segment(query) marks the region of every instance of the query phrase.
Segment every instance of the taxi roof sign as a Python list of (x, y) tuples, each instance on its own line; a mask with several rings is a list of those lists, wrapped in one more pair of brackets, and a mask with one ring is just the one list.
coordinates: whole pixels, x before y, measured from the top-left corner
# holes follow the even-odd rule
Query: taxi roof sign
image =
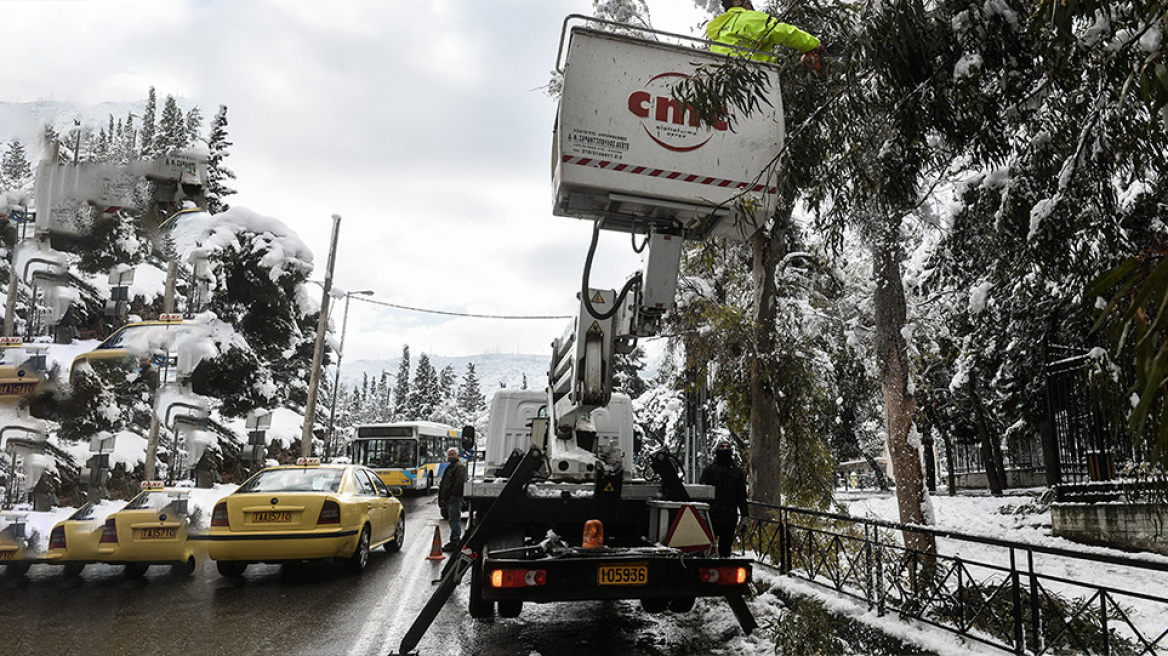
[(159, 321), (166, 322), (179, 322), (183, 321), (183, 315), (180, 313), (165, 313), (159, 315)]
[(297, 459), (296, 464), (299, 466), (319, 466), (321, 463), (321, 459), (318, 457), (302, 457)]
[(156, 481), (142, 481), (139, 487), (143, 490), (160, 490), (164, 488), (164, 484), (163, 481)]

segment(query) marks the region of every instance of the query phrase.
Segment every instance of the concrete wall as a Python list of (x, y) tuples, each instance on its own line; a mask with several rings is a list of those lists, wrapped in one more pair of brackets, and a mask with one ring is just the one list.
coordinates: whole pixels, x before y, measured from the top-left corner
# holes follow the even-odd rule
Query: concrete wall
[(1078, 542), (1119, 548), (1154, 552), (1168, 555), (1168, 506), (1141, 503), (1117, 503), (1092, 504), (1074, 503), (1051, 504), (1052, 527), (1054, 535)]

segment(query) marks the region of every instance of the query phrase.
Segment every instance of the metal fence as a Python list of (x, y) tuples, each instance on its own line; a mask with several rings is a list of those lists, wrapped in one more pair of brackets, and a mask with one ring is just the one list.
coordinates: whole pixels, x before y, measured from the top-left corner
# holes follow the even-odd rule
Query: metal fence
[[(1047, 654), (1168, 655), (1168, 564), (1121, 557), (1111, 557), (882, 521), (751, 502), (751, 518), (741, 522), (736, 545), (754, 554), (758, 561), (778, 568), (784, 574), (818, 584), (858, 600), (880, 615), (895, 613), (1008, 652), (1038, 656)], [(1125, 568), (1132, 578), (1160, 595), (1068, 578), (1067, 559), (1094, 566), (1097, 570)], [(933, 535), (939, 543), (937, 555), (905, 549), (899, 538), (903, 531)]]

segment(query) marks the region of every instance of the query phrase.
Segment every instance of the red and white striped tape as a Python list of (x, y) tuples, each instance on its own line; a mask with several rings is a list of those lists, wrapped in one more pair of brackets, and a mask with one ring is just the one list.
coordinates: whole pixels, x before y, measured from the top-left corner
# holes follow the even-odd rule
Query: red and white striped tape
[(635, 165), (605, 160), (567, 155), (562, 155), (562, 163), (597, 168), (636, 175), (641, 175), (703, 185), (736, 189), (741, 191), (760, 192), (771, 194), (777, 193), (777, 188), (763, 185), (718, 178)]

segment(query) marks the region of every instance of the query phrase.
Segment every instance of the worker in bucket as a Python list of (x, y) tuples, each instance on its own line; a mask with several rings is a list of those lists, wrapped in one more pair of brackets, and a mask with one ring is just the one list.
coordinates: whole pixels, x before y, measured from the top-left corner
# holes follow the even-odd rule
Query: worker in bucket
[(730, 557), (740, 513), (742, 517), (749, 517), (747, 489), (744, 470), (735, 462), (733, 449), (729, 440), (720, 440), (714, 452), (714, 461), (703, 470), (700, 479), (700, 484), (714, 486), (715, 499), (710, 505), (710, 515), (712, 528), (718, 543), (718, 552), (721, 557)]
[(772, 50), (777, 46), (786, 46), (802, 52), (804, 66), (817, 72), (821, 66), (820, 56), (825, 49), (818, 38), (796, 27), (779, 21), (767, 13), (755, 10), (750, 0), (721, 0), (725, 12), (711, 21), (707, 26), (707, 36), (711, 41), (754, 51), (748, 53), (728, 47), (717, 45), (711, 46), (711, 52), (746, 57), (753, 60), (767, 62), (775, 62)]

